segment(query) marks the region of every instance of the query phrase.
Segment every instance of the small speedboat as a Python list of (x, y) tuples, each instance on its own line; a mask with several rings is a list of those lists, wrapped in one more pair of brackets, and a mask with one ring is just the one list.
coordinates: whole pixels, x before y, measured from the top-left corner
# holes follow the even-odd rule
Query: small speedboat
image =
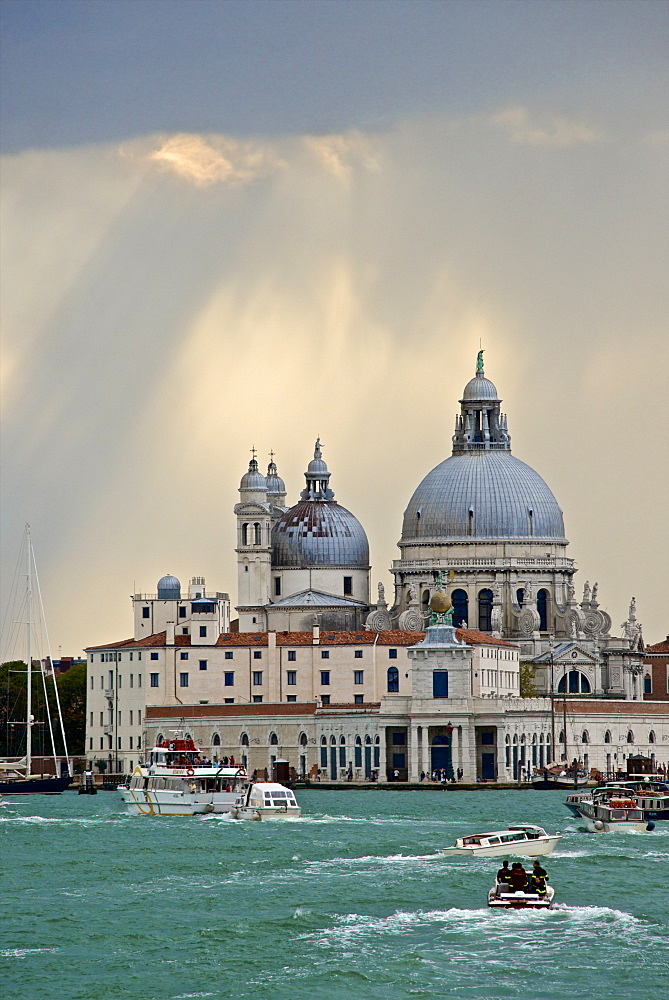
[(268, 782), (252, 782), (244, 791), (230, 811), (230, 816), (235, 819), (261, 820), (274, 819), (299, 818), (301, 814), (301, 809), (298, 805), (292, 790), (278, 783)]
[(522, 890), (514, 891), (505, 883), (497, 883), (488, 892), (488, 906), (495, 909), (534, 910), (547, 909), (552, 907), (555, 891), (553, 887), (547, 884), (545, 894), (540, 894)]
[(644, 817), (644, 813), (630, 789), (623, 787), (605, 787), (594, 790), (591, 796), (581, 801), (578, 806), (578, 811), (588, 830), (595, 832), (630, 831), (653, 831), (655, 824)]
[(514, 824), (505, 829), (458, 838), (454, 847), (442, 848), (442, 853), (446, 855), (467, 855), (473, 857), (499, 857), (509, 855), (528, 857), (535, 857), (552, 853), (561, 837), (560, 832), (550, 836), (542, 827), (528, 824)]

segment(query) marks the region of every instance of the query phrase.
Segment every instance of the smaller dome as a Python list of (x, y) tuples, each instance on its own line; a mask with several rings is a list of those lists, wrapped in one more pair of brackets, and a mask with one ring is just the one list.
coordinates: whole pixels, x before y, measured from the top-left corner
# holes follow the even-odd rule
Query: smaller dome
[(254, 457), (249, 464), (249, 468), (240, 481), (240, 490), (259, 491), (263, 491), (267, 489), (267, 484), (266, 477), (259, 471), (257, 461)]
[(326, 476), (329, 478), (328, 466), (322, 458), (320, 436), (315, 443), (314, 457), (308, 464), (306, 475), (309, 476)]
[(266, 486), (268, 494), (278, 494), (285, 495), (286, 491), (285, 483), (282, 478), (277, 475), (277, 467), (273, 460), (268, 464), (268, 471), (266, 479)]
[(159, 580), (157, 586), (158, 599), (180, 599), (181, 595), (181, 585), (179, 580), (175, 577), (168, 574)]
[(498, 400), (497, 390), (495, 385), (480, 372), (468, 382), (464, 390), (462, 402), (468, 401), (487, 400)]

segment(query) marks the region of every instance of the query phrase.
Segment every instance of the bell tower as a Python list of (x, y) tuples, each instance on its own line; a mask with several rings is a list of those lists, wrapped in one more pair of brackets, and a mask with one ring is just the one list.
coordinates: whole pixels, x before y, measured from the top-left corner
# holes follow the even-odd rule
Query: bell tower
[(266, 477), (259, 471), (255, 448), (252, 448), (252, 456), (248, 470), (241, 479), (239, 490), (240, 500), (234, 507), (237, 523), (238, 600), (239, 632), (266, 631), (266, 607), (269, 603), (271, 567), (271, 538), (272, 516)]

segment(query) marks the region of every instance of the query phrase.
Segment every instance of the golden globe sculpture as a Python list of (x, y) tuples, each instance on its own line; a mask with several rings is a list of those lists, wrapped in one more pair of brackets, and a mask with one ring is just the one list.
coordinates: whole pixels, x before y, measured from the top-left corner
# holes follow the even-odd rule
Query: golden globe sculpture
[(445, 592), (437, 591), (431, 596), (429, 607), (436, 614), (445, 614), (451, 607), (451, 599)]

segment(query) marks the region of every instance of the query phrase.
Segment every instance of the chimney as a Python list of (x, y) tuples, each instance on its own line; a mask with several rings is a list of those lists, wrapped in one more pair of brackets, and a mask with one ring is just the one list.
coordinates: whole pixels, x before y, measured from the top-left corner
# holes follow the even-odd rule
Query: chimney
[(312, 645), (319, 645), (320, 637), (320, 627), (318, 624), (314, 624), (312, 628)]
[(175, 643), (175, 622), (168, 621), (166, 624), (166, 646), (173, 646)]

